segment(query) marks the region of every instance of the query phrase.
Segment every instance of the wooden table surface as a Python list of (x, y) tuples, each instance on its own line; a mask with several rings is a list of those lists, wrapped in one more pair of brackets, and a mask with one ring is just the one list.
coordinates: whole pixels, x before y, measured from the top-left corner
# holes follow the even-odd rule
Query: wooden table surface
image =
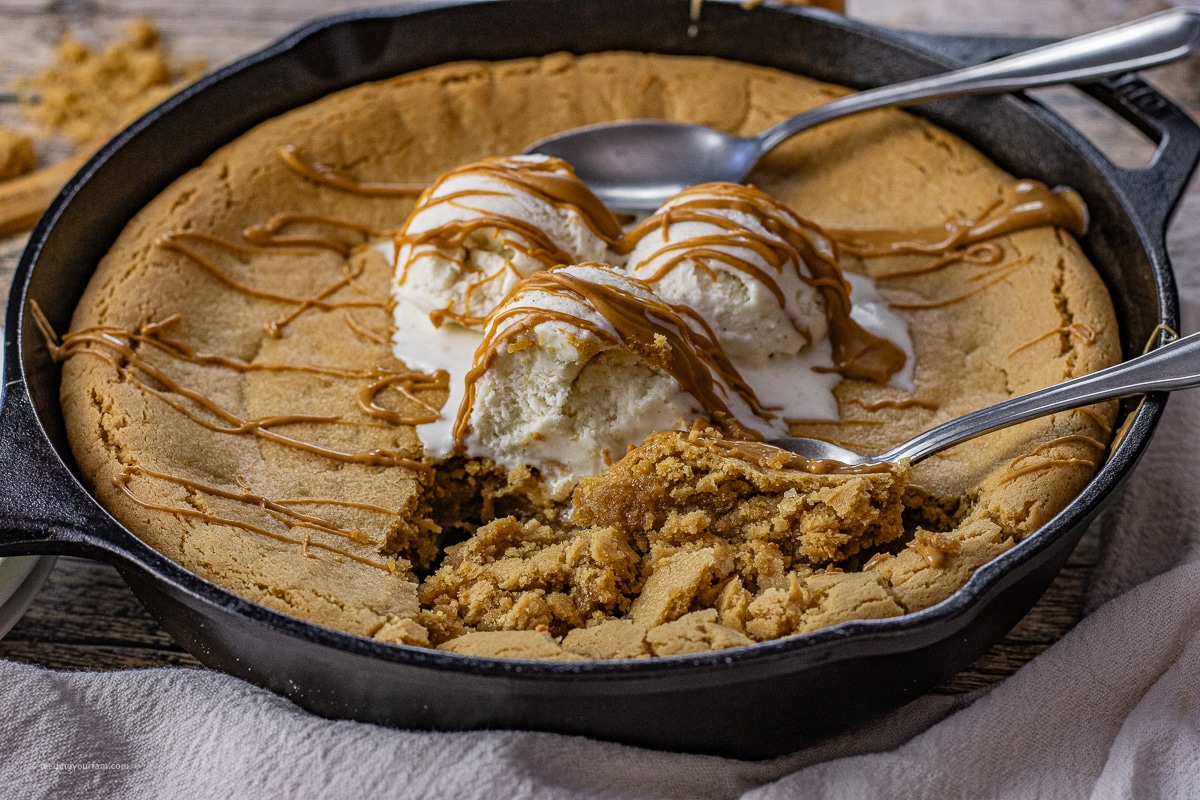
[[(55, 42), (67, 31), (91, 46), (115, 39), (127, 21), (142, 14), (155, 20), (172, 55), (180, 61), (202, 58), (215, 67), (265, 44), (314, 16), (362, 6), (360, 0), (110, 0), (101, 4), (84, 0), (0, 0), (0, 87), (49, 63)], [(200, 666), (148, 616), (112, 567), (77, 558), (60, 558), (27, 614), (0, 643), (0, 657), (62, 669), (115, 669), (175, 665)], [(1172, 5), (1155, 0), (1079, 4), (1073, 0), (1042, 0), (1037, 4), (983, 0), (849, 0), (848, 14), (861, 19), (911, 29), (959, 33), (998, 33), (1034, 36), (1069, 36), (1137, 17)], [(1009, 675), (1069, 631), (1082, 617), (1086, 587), (1100, 555), (1095, 531), (1087, 533), (1066, 566), (1037, 606), (999, 643), (965, 671), (939, 688), (940, 693), (958, 694), (991, 684)], [(1143, 165), (1154, 149), (1142, 136), (1070, 88), (1039, 91), (1037, 96), (1072, 121), (1120, 166)], [(1177, 266), (1182, 291), (1200, 291), (1200, 281), (1189, 266), (1200, 261), (1200, 190), (1194, 185), (1170, 229), (1167, 246)], [(1151, 80), (1194, 115), (1200, 114), (1200, 59), (1155, 71)], [(6, 293), (26, 237), (18, 236), (0, 240), (0, 290)], [(56, 141), (46, 150), (51, 158), (61, 158), (69, 151), (65, 143)], [(0, 106), (0, 124), (17, 122), (16, 109)], [(1185, 330), (1195, 330), (1200, 320), (1185, 320)]]

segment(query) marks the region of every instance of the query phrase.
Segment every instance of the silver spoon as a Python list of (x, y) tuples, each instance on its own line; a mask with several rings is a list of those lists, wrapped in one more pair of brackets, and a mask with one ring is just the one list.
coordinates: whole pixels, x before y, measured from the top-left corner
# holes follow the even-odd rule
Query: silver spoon
[(741, 182), (764, 154), (795, 134), (819, 124), (854, 113), (887, 106), (901, 106), (955, 96), (1001, 93), (1034, 87), (1085, 81), (1159, 65), (1184, 57), (1200, 40), (1200, 10), (1173, 9), (1122, 25), (975, 66), (848, 95), (795, 116), (749, 138), (730, 136), (700, 125), (654, 120), (640, 120), (594, 125), (566, 131), (532, 144), (525, 152), (561, 157), (572, 165), (580, 178), (611, 208), (622, 211), (651, 211), (688, 186), (713, 181)]
[(915, 463), (933, 454), (986, 433), (1031, 419), (1100, 402), (1133, 395), (1200, 387), (1200, 333), (1194, 333), (1126, 362), (975, 411), (935, 427), (877, 456), (864, 456), (842, 447), (815, 439), (792, 437), (772, 439), (768, 443), (811, 459), (837, 461), (850, 465), (908, 460)]

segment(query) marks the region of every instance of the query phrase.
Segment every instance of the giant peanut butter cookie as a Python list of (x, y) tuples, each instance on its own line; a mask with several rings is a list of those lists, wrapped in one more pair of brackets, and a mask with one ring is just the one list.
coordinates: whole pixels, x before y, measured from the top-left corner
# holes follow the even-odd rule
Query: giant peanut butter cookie
[[(567, 496), (548, 491), (535, 468), (501, 468), (476, 458), (427, 459), (416, 426), (448, 410), (446, 376), (407, 368), (392, 352), (391, 262), (370, 247), (401, 229), (421, 189), (461, 164), (514, 153), (556, 130), (618, 118), (663, 116), (748, 135), (845, 90), (786, 73), (707, 58), (608, 53), (442, 66), (343, 91), (259, 125), (180, 178), (132, 219), (95, 273), (60, 344), (63, 408), (75, 457), (97, 497), (126, 527), (189, 570), (259, 604), (323, 625), (381, 639), (477, 654), (561, 659), (660, 656), (744, 645), (855, 619), (897, 615), (929, 606), (960, 588), (975, 568), (1029, 535), (1075, 496), (1105, 457), (1115, 410), (1108, 406), (1067, 412), (1000, 431), (907, 468), (860, 475), (814, 476), (703, 427), (657, 435)], [(842, 270), (867, 276), (908, 329), (915, 366), (910, 387), (846, 378), (834, 389), (838, 419), (789, 419), (791, 430), (876, 453), (966, 411), (1112, 364), (1119, 358), (1115, 318), (1106, 289), (1071, 235), (1084, 224), (1075, 197), (1010, 176), (960, 139), (904, 111), (884, 110), (831, 123), (792, 139), (762, 162), (749, 181), (836, 241)]]

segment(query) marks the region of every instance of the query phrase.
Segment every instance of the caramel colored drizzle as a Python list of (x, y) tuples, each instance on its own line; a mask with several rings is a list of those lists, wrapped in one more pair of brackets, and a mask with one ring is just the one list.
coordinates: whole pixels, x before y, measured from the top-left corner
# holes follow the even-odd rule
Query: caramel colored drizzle
[(1017, 469), (1011, 469), (999, 478), (998, 483), (1002, 484), (1009, 482), (1025, 475), (1053, 467), (1060, 466), (1082, 466), (1093, 469), (1096, 465), (1092, 460), (1073, 458), (1056, 458), (1048, 459)]
[(797, 425), (833, 425), (831, 426), (850, 425), (878, 426), (886, 423), (882, 420), (860, 419), (847, 418), (834, 420), (824, 419), (798, 418), (784, 418), (784, 422), (790, 426)]
[(325, 164), (307, 159), (300, 154), (297, 148), (291, 145), (285, 145), (279, 148), (278, 153), (283, 162), (295, 173), (313, 182), (351, 193), (367, 196), (411, 196), (419, 194), (426, 189), (425, 185), (370, 182), (363, 182), (356, 180)]
[(886, 408), (905, 410), (911, 408), (921, 408), (931, 410), (936, 410), (940, 407), (936, 402), (913, 397), (908, 398), (884, 399), (869, 402), (859, 398), (852, 398), (846, 401), (847, 403), (857, 405), (869, 412), (874, 412)]
[[(282, 506), (305, 505), (327, 505), (359, 510), (363, 510), (390, 516), (399, 516), (402, 512), (398, 510), (368, 503), (320, 498), (290, 498), (273, 501)], [(419, 519), (413, 521), (425, 527), (436, 525), (429, 520)]]
[[(286, 543), (300, 545), (303, 554), (312, 557), (307, 551), (309, 547), (314, 547), (388, 573), (396, 571), (393, 563), (380, 563), (327, 543), (313, 540), (308, 532), (300, 539), (248, 522), (221, 516), (196, 509), (155, 503), (139, 497), (129, 485), (136, 475), (162, 481), (216, 498), (240, 503), (257, 509), (292, 529), (300, 528), (319, 532), (369, 546), (372, 541), (360, 531), (343, 529), (324, 519), (294, 511), (284, 504), (253, 493), (242, 479), (238, 478), (239, 493), (187, 479), (155, 471), (139, 465), (125, 465), (112, 477), (112, 483), (129, 499), (143, 508), (164, 512), (180, 517), (197, 519), (207, 523), (235, 527)], [(384, 509), (379, 509), (385, 513), (392, 513)], [(314, 501), (332, 503), (336, 501)]]
[(1097, 413), (1086, 407), (1073, 409), (1074, 412), (1082, 414), (1093, 422), (1102, 430), (1105, 435), (1111, 434), (1113, 429), (1111, 425), (1101, 418)]
[[(1030, 255), (1016, 260), (995, 271), (989, 280), (981, 282), (973, 288), (958, 295), (942, 299), (919, 303), (890, 303), (893, 308), (905, 310), (929, 310), (941, 308), (969, 299), (1002, 282), (1024, 267), (1032, 263), (1033, 259)], [(973, 281), (989, 274), (984, 272), (983, 276), (979, 275), (974, 276), (968, 280)]]
[(972, 245), (984, 240), (1035, 227), (1056, 226), (1081, 236), (1085, 231), (1087, 223), (1086, 207), (1077, 193), (1069, 188), (1050, 189), (1043, 183), (1031, 180), (1022, 180), (1003, 189), (1000, 198), (980, 213), (976, 219), (952, 218), (941, 226), (912, 230), (827, 227), (826, 231), (839, 242), (843, 250), (862, 257), (907, 253), (939, 254)]
[(940, 569), (946, 565), (948, 555), (960, 552), (960, 543), (956, 540), (937, 533), (922, 530), (918, 530), (912, 539), (906, 543), (906, 547), (912, 550), (921, 556), (931, 568)]
[(344, 288), (351, 287), (361, 290), (356, 281), (366, 266), (363, 260), (350, 260), (343, 263), (342, 277), (309, 297), (291, 296), (251, 286), (232, 278), (211, 260), (184, 242), (203, 242), (236, 254), (256, 253), (270, 248), (242, 245), (209, 234), (186, 231), (177, 231), (159, 236), (156, 245), (162, 249), (181, 254), (228, 288), (248, 296), (294, 306), (293, 310), (280, 318), (264, 323), (263, 330), (273, 338), (280, 338), (288, 325), (308, 310), (315, 309), (326, 310), (357, 308), (387, 308), (387, 300), (383, 298), (370, 298), (363, 300), (330, 300), (331, 296)]
[(352, 231), (362, 236), (379, 238), (389, 235), (391, 231), (382, 231), (350, 221), (323, 215), (291, 213), (273, 215), (265, 224), (249, 226), (242, 234), (247, 241), (262, 247), (290, 247), (328, 249), (344, 256), (349, 255), (352, 247), (329, 237), (308, 235), (290, 236), (282, 235), (285, 229), (298, 224), (309, 224)]
[[(468, 173), (479, 174), (509, 185), (518, 191), (532, 195), (556, 207), (573, 210), (594, 233), (606, 241), (614, 241), (623, 235), (622, 226), (605, 204), (576, 176), (572, 167), (565, 161), (555, 158), (534, 161), (510, 158), (490, 158), (448, 172), (438, 182), (435, 187), (449, 178)], [(435, 192), (432, 186), (428, 194)]]
[[(802, 224), (771, 197), (749, 185), (712, 183), (692, 187), (677, 195), (668, 208), (642, 222), (612, 246), (617, 252), (628, 253), (645, 237), (660, 230), (665, 241), (670, 225), (690, 221), (701, 222), (722, 228), (725, 232), (666, 245), (660, 252), (675, 252), (647, 281), (652, 284), (683, 263), (693, 263), (715, 277), (705, 260), (715, 260), (746, 273), (768, 287), (782, 307), (785, 302), (784, 294), (774, 277), (752, 264), (716, 247), (747, 247), (766, 262), (779, 276), (788, 268), (802, 281), (819, 290), (824, 298), (836, 371), (846, 377), (884, 383), (905, 365), (906, 355), (889, 341), (868, 332), (850, 317), (850, 287), (839, 269), (835, 245), (818, 228)], [(755, 217), (768, 235), (761, 235), (725, 218), (722, 212), (737, 211)], [(813, 242), (826, 241), (835, 254), (826, 256)], [(797, 330), (812, 341), (808, 331)]]
[[(130, 330), (112, 326), (98, 326), (69, 333), (60, 340), (35, 302), (31, 310), (56, 362), (84, 353), (108, 363), (125, 380), (213, 433), (253, 436), (338, 461), (385, 467), (401, 466), (429, 475), (431, 467), (386, 448), (360, 453), (346, 453), (281, 433), (278, 428), (297, 425), (349, 425), (379, 427), (418, 423), (439, 415), (436, 409), (416, 393), (449, 388), (446, 374), (399, 373), (379, 367), (359, 370), (300, 364), (250, 363), (219, 354), (203, 353), (167, 331), (182, 319), (177, 315)], [(274, 500), (254, 493), (238, 475), (239, 493), (158, 472), (138, 465), (125, 465), (112, 481), (130, 500), (145, 508), (237, 528), (299, 546), (305, 558), (318, 558), (309, 549), (328, 551), (339, 562), (345, 558), (394, 574), (395, 560), (381, 563), (313, 538), (312, 533), (338, 537), (364, 545), (374, 544), (362, 531), (343, 529), (323, 518), (295, 510), (292, 506), (336, 506), (396, 517), (397, 511), (373, 504), (318, 498)], [(311, 297), (295, 297), (251, 286), (231, 277), (195, 247), (201, 243), (239, 256), (295, 250), (307, 255), (326, 249), (346, 258), (354, 247), (331, 236), (285, 234), (290, 226), (305, 225), (350, 231), (364, 239), (388, 233), (351, 221), (315, 214), (280, 214), (243, 232), (246, 244), (232, 242), (210, 234), (180, 230), (160, 237), (157, 246), (180, 254), (228, 288), (245, 296), (297, 306), (292, 314), (264, 325), (265, 332), (277, 337), (290, 322), (308, 309), (342, 309), (347, 326), (358, 335), (384, 345), (389, 339), (356, 321), (349, 309), (363, 307), (390, 310), (391, 298), (377, 298), (357, 282), (366, 264), (343, 263), (341, 278)], [(150, 349), (177, 361), (244, 372), (302, 373), (348, 381), (365, 381), (356, 398), (362, 413), (386, 425), (348, 419), (335, 415), (274, 415), (245, 420), (223, 408), (210, 397), (182, 385), (141, 356)], [(193, 509), (153, 503), (138, 496), (130, 484), (135, 475), (163, 481), (217, 498), (252, 506), (291, 529), (306, 530), (301, 539), (259, 525)], [(351, 185), (318, 164), (307, 177), (367, 194), (414, 193), (409, 188), (364, 184)], [(402, 414), (379, 405), (378, 396), (385, 390), (394, 390), (420, 409), (416, 413)], [(332, 296), (348, 286), (363, 294), (366, 300), (331, 300)]]
[(1070, 443), (1081, 443), (1093, 447), (1102, 453), (1108, 449), (1108, 444), (1089, 436), (1078, 434), (1064, 436), (1039, 444), (1030, 452), (1014, 458), (1010, 463), (1007, 472), (999, 478), (999, 483), (1005, 483), (1028, 474), (1055, 466), (1078, 466), (1095, 467), (1095, 462), (1087, 459), (1074, 458), (1050, 458), (1022, 467), (1018, 466), (1027, 459), (1037, 456), (1054, 447)]
[(873, 555), (862, 567), (862, 571), (870, 571), (886, 561), (889, 557), (888, 553), (880, 552)]
[(946, 559), (946, 552), (939, 548), (927, 542), (912, 540), (906, 546), (921, 555), (929, 566), (936, 569), (940, 569), (945, 565)]
[(1097, 339), (1097, 333), (1088, 323), (1074, 322), (1068, 325), (1055, 328), (1011, 350), (1006, 357), (1011, 359), (1016, 354), (1039, 343), (1057, 335), (1068, 335), (1076, 338), (1085, 346), (1091, 346)]
[[(303, 365), (246, 363), (226, 356), (199, 353), (182, 341), (166, 335), (165, 330), (181, 318), (176, 314), (160, 322), (147, 324), (133, 331), (104, 325), (67, 333), (58, 344), (52, 330), (48, 332), (48, 345), (55, 361), (62, 361), (79, 354), (86, 354), (109, 363), (122, 378), (165, 403), (194, 422), (216, 433), (254, 436), (340, 461), (378, 466), (401, 466), (427, 471), (429, 466), (386, 449), (362, 453), (345, 453), (279, 433), (274, 428), (308, 424), (357, 424), (332, 415), (275, 415), (246, 420), (223, 408), (206, 395), (181, 385), (166, 373), (143, 359), (136, 344), (148, 346), (177, 360), (204, 366), (222, 367), (244, 373), (258, 371), (281, 372), (300, 372), (335, 378), (373, 381), (359, 393), (359, 403), (365, 414), (394, 423), (403, 422), (408, 418), (376, 406), (374, 396), (385, 388), (394, 387), (428, 412), (430, 406), (411, 393), (422, 389), (445, 388), (446, 377), (393, 373), (382, 370), (358, 371)], [(426, 413), (411, 417), (424, 420)]]
[[(364, 412), (373, 417), (395, 425), (418, 425), (434, 422), (442, 417), (438, 408), (416, 396), (414, 391), (447, 390), (449, 385), (449, 374), (444, 370), (438, 370), (432, 376), (416, 373), (384, 373), (360, 389), (358, 395), (358, 405)], [(423, 408), (426, 413), (404, 415), (378, 405), (376, 399), (381, 392), (389, 388), (396, 389), (407, 399)]]
[(762, 442), (704, 437), (690, 437), (689, 441), (696, 442), (717, 453), (751, 463), (763, 468), (787, 469), (822, 475), (845, 474), (849, 475), (891, 473), (892, 467), (888, 462), (879, 462), (853, 465), (830, 459), (811, 459)]
[(1102, 452), (1108, 448), (1107, 444), (1090, 436), (1079, 434), (1062, 436), (1038, 445), (1030, 452), (1017, 457), (1011, 462), (1010, 467), (1014, 468), (1025, 459), (1039, 455), (1047, 450), (1060, 445), (1071, 443), (1080, 443), (1088, 445)]
[(370, 341), (383, 345), (390, 345), (391, 341), (389, 336), (378, 332), (360, 323), (352, 314), (349, 309), (343, 310), (343, 318), (346, 324), (353, 332)]
[(1004, 255), (1004, 250), (1000, 245), (993, 242), (987, 242), (955, 250), (939, 257), (929, 264), (919, 267), (903, 270), (898, 270), (873, 276), (876, 281), (884, 281), (915, 277), (937, 271), (957, 263), (963, 263), (980, 266), (994, 266), (1000, 263)]
[[(488, 329), (465, 380), (465, 393), (454, 427), (454, 437), (460, 448), (467, 431), (478, 379), (493, 365), (503, 349), (543, 322), (560, 321), (588, 331), (608, 345), (622, 344), (651, 365), (668, 373), (703, 406), (710, 419), (736, 438), (760, 439), (759, 433), (740, 424), (716, 391), (717, 376), (748, 403), (755, 414), (767, 420), (772, 418), (726, 356), (709, 328), (697, 317), (692, 317), (703, 329), (698, 332), (682, 318), (689, 310), (661, 302), (640, 280), (622, 277), (648, 294), (644, 297), (614, 286), (578, 278), (561, 269), (534, 273), (520, 284), (501, 307), (490, 316)], [(589, 321), (563, 312), (518, 306), (520, 296), (536, 292), (565, 297), (595, 310), (615, 329), (616, 335)], [(588, 264), (583, 266), (605, 269), (602, 265)]]
[[(598, 236), (607, 241), (615, 241), (623, 234), (620, 223), (600, 200), (576, 177), (571, 167), (560, 159), (530, 160), (510, 158), (490, 158), (451, 170), (443, 175), (418, 198), (417, 209), (394, 238), (397, 251), (406, 245), (411, 248), (407, 262), (397, 265), (397, 285), (404, 285), (413, 267), (418, 268), (422, 259), (448, 259), (444, 252), (462, 249), (473, 235), (484, 233), (497, 240), (500, 246), (523, 254), (547, 268), (577, 260), (559, 247), (541, 228), (522, 219), (473, 207), (469, 203), (471, 198), (509, 194), (498, 190), (463, 190), (435, 196), (446, 181), (466, 175), (473, 175), (512, 187), (514, 193), (529, 195), (556, 208), (572, 210)], [(458, 314), (448, 308), (436, 311), (429, 316), (436, 327), (449, 318), (464, 325), (482, 326), (486, 319), (469, 314), (471, 295), (490, 281), (500, 279), (507, 271), (520, 277), (510, 262), (505, 269), (492, 275), (485, 275), (467, 286), (465, 303), (466, 313)], [(443, 204), (453, 205), (477, 215), (467, 220), (454, 220), (427, 231), (413, 233), (411, 227), (422, 211)], [(450, 259), (465, 271), (482, 272), (461, 259)]]

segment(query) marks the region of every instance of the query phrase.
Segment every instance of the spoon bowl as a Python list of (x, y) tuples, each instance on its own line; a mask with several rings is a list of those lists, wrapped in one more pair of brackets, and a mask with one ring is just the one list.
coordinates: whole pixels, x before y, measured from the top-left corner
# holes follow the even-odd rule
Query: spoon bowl
[(582, 127), (535, 143), (526, 152), (561, 158), (573, 166), (577, 174), (601, 200), (614, 209), (635, 212), (651, 212), (658, 208), (665, 200), (692, 185), (714, 181), (741, 182), (761, 156), (761, 147), (756, 139), (731, 136), (701, 125), (650, 119)]
[(731, 136), (701, 125), (657, 120), (638, 120), (600, 124), (569, 130), (533, 143), (524, 152), (563, 158), (600, 199), (616, 211), (651, 212), (686, 187), (707, 182), (742, 182), (762, 156), (787, 139), (804, 130), (847, 115), (877, 108), (909, 105), (948, 97), (990, 94), (1095, 79), (1168, 63), (1187, 55), (1200, 40), (1200, 10), (1172, 9), (1135, 21), (979, 65), (852, 94), (789, 118), (753, 137)]

